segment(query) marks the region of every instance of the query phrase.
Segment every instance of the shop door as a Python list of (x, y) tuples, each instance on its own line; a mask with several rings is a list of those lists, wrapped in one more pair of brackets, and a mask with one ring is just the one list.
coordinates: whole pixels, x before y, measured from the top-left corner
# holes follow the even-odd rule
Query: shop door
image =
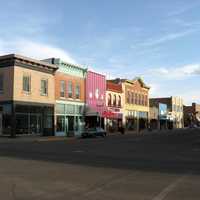
[(30, 133), (33, 134), (41, 134), (41, 120), (42, 118), (40, 114), (31, 114), (30, 117)]
[(2, 135), (2, 113), (0, 113), (0, 135)]
[(74, 132), (74, 117), (72, 116), (67, 116), (66, 119), (66, 125), (67, 129), (66, 127), (67, 135), (68, 136), (73, 136)]

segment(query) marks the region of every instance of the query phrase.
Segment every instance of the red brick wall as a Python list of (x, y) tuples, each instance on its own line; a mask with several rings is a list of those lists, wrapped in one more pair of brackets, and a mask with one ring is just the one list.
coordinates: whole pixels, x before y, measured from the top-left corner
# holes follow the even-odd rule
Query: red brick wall
[(85, 100), (85, 79), (74, 76), (71, 76), (60, 72), (56, 72), (55, 77), (55, 96), (56, 100), (65, 100), (62, 98), (60, 98), (60, 81), (64, 80), (66, 83), (66, 98), (64, 99), (68, 100), (67, 95), (68, 97), (67, 87), (68, 89), (68, 81), (71, 81), (72, 82), (73, 90), (73, 99), (75, 99), (75, 88), (76, 84), (79, 84), (80, 86), (80, 101), (84, 102)]

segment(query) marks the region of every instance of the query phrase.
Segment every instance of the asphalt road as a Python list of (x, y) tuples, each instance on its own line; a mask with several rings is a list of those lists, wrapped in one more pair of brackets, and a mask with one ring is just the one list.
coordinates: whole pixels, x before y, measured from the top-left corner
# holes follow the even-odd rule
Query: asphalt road
[(57, 141), (39, 140), (35, 139), (25, 140), (21, 138), (13, 139), (0, 138), (0, 199), (28, 200), (31, 199), (51, 199), (98, 200), (102, 199), (109, 200), (177, 200), (200, 200), (200, 129), (192, 130), (183, 130), (171, 131), (160, 134), (153, 133), (138, 136), (129, 134), (127, 135), (116, 135), (105, 138), (81, 139), (74, 139)]

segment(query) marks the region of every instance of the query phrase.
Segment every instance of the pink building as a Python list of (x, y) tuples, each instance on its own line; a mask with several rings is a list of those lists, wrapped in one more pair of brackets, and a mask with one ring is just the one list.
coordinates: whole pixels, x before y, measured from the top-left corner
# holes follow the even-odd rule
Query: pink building
[(97, 72), (88, 71), (86, 78), (86, 123), (87, 123), (91, 126), (95, 126), (99, 125), (103, 126), (104, 123), (103, 114), (106, 109), (106, 79), (104, 75), (96, 73)]

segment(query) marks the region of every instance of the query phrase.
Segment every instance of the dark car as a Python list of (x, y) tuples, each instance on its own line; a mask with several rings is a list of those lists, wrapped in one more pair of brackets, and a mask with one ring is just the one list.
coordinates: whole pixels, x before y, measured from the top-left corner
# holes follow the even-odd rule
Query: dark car
[(93, 128), (84, 129), (86, 130), (82, 133), (82, 137), (97, 137), (98, 136), (105, 137), (107, 133), (106, 132), (103, 128), (99, 127), (91, 127)]

